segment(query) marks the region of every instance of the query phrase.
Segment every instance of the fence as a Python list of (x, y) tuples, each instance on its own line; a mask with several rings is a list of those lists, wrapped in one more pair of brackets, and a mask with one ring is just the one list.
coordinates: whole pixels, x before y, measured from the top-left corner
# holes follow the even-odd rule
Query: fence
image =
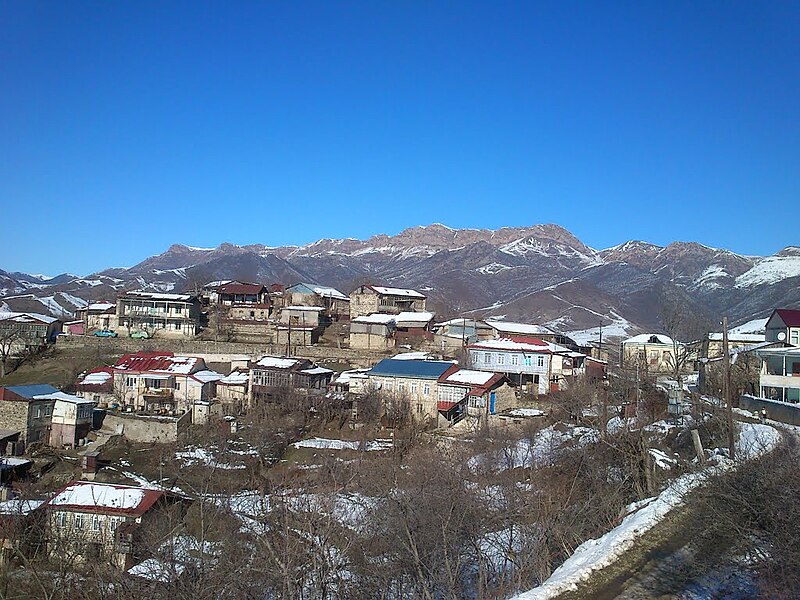
[(741, 395), (739, 402), (739, 408), (753, 412), (759, 412), (765, 408), (767, 412), (767, 418), (773, 420), (793, 425), (800, 425), (800, 404), (794, 404), (746, 395)]

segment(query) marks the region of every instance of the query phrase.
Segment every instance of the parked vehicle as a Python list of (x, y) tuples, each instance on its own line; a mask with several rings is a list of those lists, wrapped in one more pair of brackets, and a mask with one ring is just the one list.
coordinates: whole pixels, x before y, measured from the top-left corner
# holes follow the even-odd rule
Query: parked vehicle
[(135, 331), (130, 334), (130, 337), (134, 339), (149, 339), (150, 335), (146, 331), (140, 330), (139, 331)]
[(93, 336), (102, 337), (117, 337), (118, 335), (117, 333), (111, 330), (101, 330), (94, 332)]

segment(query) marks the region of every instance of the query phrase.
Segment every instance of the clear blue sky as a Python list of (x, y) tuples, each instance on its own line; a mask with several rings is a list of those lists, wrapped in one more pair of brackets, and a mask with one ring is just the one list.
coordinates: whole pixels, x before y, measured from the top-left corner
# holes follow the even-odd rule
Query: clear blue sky
[(324, 237), (365, 237), (438, 221), (454, 227), (494, 227), (556, 222), (598, 249), (636, 238), (661, 244), (690, 239), (750, 254), (768, 254), (800, 241), (795, 215), (800, 189), (800, 7), (797, 2), (604, 2), (600, 3), (538, 2), (46, 2), (1, 0), (0, 9), (0, 269), (34, 272), (89, 272), (112, 266), (128, 266), (177, 242), (198, 246), (232, 243), (303, 244)]

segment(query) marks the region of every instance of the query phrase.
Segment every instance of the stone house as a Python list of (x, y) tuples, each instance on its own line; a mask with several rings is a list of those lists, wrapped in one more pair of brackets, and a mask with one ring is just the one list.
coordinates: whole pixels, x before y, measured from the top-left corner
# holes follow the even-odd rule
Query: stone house
[(101, 330), (110, 330), (115, 331), (118, 329), (117, 304), (112, 302), (102, 301), (98, 301), (76, 311), (76, 318), (84, 322), (86, 332)]
[(237, 412), (246, 406), (249, 398), (249, 384), (250, 376), (248, 368), (236, 368), (228, 375), (216, 382), (216, 399), (223, 404), (236, 407)]
[(131, 333), (138, 331), (144, 331), (151, 335), (177, 338), (194, 336), (200, 331), (201, 305), (197, 296), (186, 294), (156, 293), (141, 291), (131, 291), (120, 294), (117, 299), (117, 317), (120, 329), (124, 329)]
[(92, 370), (81, 375), (76, 385), (76, 395), (81, 398), (92, 399), (97, 406), (105, 407), (121, 400), (121, 388), (119, 394), (115, 393), (114, 376), (114, 372), (113, 367), (107, 366), (103, 366)]
[(163, 529), (168, 530), (176, 526), (183, 514), (184, 499), (168, 491), (121, 485), (84, 481), (73, 481), (57, 492), (44, 506), (47, 513), (46, 533), (48, 552), (56, 556), (72, 556), (78, 564), (91, 560), (107, 562), (121, 569), (128, 569), (133, 565), (152, 540), (144, 540), (142, 534), (146, 529), (151, 534), (157, 533), (163, 520)]
[(375, 313), (368, 315), (363, 315), (351, 319), (349, 333), (349, 348), (382, 351), (395, 347), (394, 331), (396, 326), (394, 315)]
[(389, 398), (400, 401), (408, 402), (411, 419), (436, 425), (439, 419), (438, 396), (438, 381), (443, 374), (454, 367), (454, 363), (446, 361), (404, 360), (388, 358), (380, 361), (365, 373), (367, 380), (366, 389), (377, 391)]
[(375, 313), (397, 314), (401, 312), (418, 312), (426, 310), (427, 296), (415, 290), (409, 289), (367, 285), (363, 285), (350, 293), (350, 319)]
[(664, 334), (652, 334), (646, 333), (631, 337), (621, 342), (620, 349), (620, 366), (631, 368), (637, 367), (644, 372), (655, 374), (667, 374), (674, 373), (676, 362), (682, 363), (683, 371), (691, 371), (692, 364), (686, 359), (689, 351), (685, 345)]
[(456, 423), (467, 415), (481, 419), (516, 406), (516, 393), (508, 384), (506, 376), (502, 374), (454, 367), (443, 374), (438, 380), (437, 393), (437, 405), (441, 416), (450, 423)]
[(55, 400), (50, 397), (60, 391), (48, 384), (30, 384), (26, 385), (4, 386), (0, 388), (0, 428), (20, 432), (19, 442), (22, 446), (16, 454), (21, 454), (23, 448), (32, 444), (48, 444), (50, 437), (50, 431)]
[(347, 320), (350, 315), (350, 297), (334, 288), (308, 283), (297, 283), (285, 289), (284, 295), (286, 303), (295, 306), (316, 306), (324, 308), (324, 316), (331, 321)]
[(281, 309), (279, 322), (277, 328), (275, 343), (279, 345), (312, 345), (317, 343), (325, 325), (324, 307), (317, 306), (289, 305)]
[(422, 311), (418, 312), (401, 312), (395, 316), (395, 323), (394, 336), (396, 344), (405, 345), (418, 345), (422, 343), (432, 341), (434, 337), (431, 327), (434, 316), (431, 312)]

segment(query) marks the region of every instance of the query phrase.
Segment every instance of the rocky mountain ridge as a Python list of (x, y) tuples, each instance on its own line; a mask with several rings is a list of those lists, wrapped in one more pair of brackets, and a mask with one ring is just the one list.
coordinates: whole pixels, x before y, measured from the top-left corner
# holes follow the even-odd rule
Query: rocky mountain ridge
[(178, 244), (131, 267), (109, 269), (84, 277), (62, 275), (51, 279), (0, 270), (0, 308), (33, 310), (39, 302), (41, 310), (62, 316), (73, 311), (81, 302), (114, 297), (119, 290), (140, 288), (158, 291), (191, 291), (209, 280), (234, 278), (268, 283), (310, 281), (339, 288), (346, 292), (364, 282), (413, 287), (429, 294), (431, 307), (443, 317), (464, 313), (551, 324), (565, 331), (591, 332), (602, 324), (609, 332), (615, 328), (621, 333), (662, 328), (664, 310), (676, 305), (699, 320), (714, 322), (725, 312), (734, 323), (764, 316), (774, 307), (800, 304), (800, 247), (788, 247), (769, 257), (746, 256), (692, 242), (674, 242), (664, 247), (636, 240), (602, 250), (590, 248), (565, 228), (552, 224), (491, 229), (453, 229), (440, 224), (408, 228), (396, 235), (378, 235), (365, 239), (325, 239), (302, 246), (272, 247), (260, 244), (240, 246), (226, 242), (215, 248), (199, 248)]

